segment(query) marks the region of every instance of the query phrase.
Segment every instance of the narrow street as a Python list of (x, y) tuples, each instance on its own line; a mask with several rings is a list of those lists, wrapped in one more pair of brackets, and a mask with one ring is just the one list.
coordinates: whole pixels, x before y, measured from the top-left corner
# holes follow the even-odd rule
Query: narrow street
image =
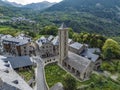
[(35, 90), (48, 90), (47, 86), (45, 82), (44, 71), (44, 66), (42, 60), (41, 61), (40, 57), (35, 57), (34, 59), (37, 63), (37, 68), (35, 69), (36, 79), (36, 83)]

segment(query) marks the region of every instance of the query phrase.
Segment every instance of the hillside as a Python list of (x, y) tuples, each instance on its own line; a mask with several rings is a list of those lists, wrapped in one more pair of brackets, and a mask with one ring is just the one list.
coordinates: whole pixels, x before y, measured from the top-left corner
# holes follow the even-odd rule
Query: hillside
[(27, 8), (34, 10), (42, 10), (47, 8), (50, 7), (56, 3), (51, 3), (46, 1), (42, 1), (44, 2), (36, 3), (28, 4), (22, 7)]
[(22, 7), (24, 5), (20, 4), (16, 3), (17, 2), (9, 2), (8, 0), (4, 0), (3, 2), (12, 6), (17, 7)]
[(9, 4), (4, 1), (0, 0), (0, 6), (6, 6), (8, 7), (13, 6)]
[[(5, 17), (9, 18), (14, 17), (19, 17), (23, 16), (27, 18), (29, 18), (36, 21), (39, 25), (39, 27), (41, 30), (44, 26), (49, 25), (55, 25), (59, 26), (63, 21), (69, 27), (73, 28), (74, 31), (79, 33), (80, 32), (98, 33), (102, 35), (113, 36), (120, 36), (120, 0), (63, 0), (62, 2), (54, 4), (52, 3), (47, 2), (37, 3), (26, 5), (23, 7), (14, 7), (10, 5), (6, 5), (6, 3), (0, 0), (0, 16), (3, 16), (1, 18)], [(51, 6), (49, 8), (49, 5), (53, 5)], [(41, 11), (42, 8), (42, 13)], [(44, 9), (46, 10), (43, 10)]]
[(120, 8), (120, 0), (73, 0), (75, 1), (71, 0), (63, 0), (63, 1), (59, 3), (54, 5), (47, 10), (50, 11), (74, 11), (85, 12), (90, 13), (96, 16), (107, 18), (113, 18), (113, 15), (118, 16), (119, 16)]
[[(74, 29), (74, 31), (78, 32), (85, 31), (99, 33), (105, 35), (114, 35), (112, 36), (120, 35), (120, 29), (119, 31), (120, 25), (120, 0), (65, 0), (61, 2), (57, 4), (56, 4), (51, 7), (47, 9), (46, 8), (46, 12), (51, 13), (56, 16), (59, 17), (59, 20), (52, 19), (53, 22), (62, 22), (62, 21), (66, 22), (66, 24)], [(53, 17), (52, 16), (50, 13), (51, 17)], [(56, 12), (54, 13), (52, 12)], [(61, 13), (63, 14), (60, 14)], [(66, 19), (63, 19), (64, 18)]]

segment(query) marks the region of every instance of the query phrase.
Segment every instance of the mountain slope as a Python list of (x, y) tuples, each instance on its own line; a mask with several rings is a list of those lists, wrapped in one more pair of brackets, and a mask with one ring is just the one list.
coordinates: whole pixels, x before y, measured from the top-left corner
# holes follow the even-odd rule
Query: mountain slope
[(48, 9), (46, 10), (49, 11), (74, 11), (87, 12), (91, 13), (97, 16), (104, 17), (112, 18), (113, 15), (116, 15), (120, 13), (116, 13), (120, 11), (120, 9), (118, 11), (118, 8), (120, 8), (120, 4), (120, 0), (63, 0), (63, 1), (59, 3), (54, 5)]
[(1, 0), (0, 1), (0, 6), (4, 6), (8, 7), (13, 6)]
[[(45, 12), (49, 13), (49, 16), (42, 15), (46, 17), (45, 18), (49, 17), (50, 22), (56, 23), (57, 24), (63, 22), (64, 22), (68, 25), (67, 26), (71, 27), (77, 32), (85, 31), (93, 33), (99, 33), (105, 35), (111, 35), (115, 36), (116, 35), (120, 35), (120, 0), (63, 0), (63, 1), (52, 6), (44, 11), (45, 14)], [(54, 15), (54, 20), (53, 18)]]
[(16, 7), (21, 7), (24, 6), (15, 2), (10, 2), (6, 0), (3, 1), (3, 2), (9, 5)]
[(52, 3), (45, 1), (44, 2), (36, 3), (34, 3), (23, 6), (25, 8), (27, 8), (35, 10), (42, 10), (47, 8), (50, 7), (56, 3)]

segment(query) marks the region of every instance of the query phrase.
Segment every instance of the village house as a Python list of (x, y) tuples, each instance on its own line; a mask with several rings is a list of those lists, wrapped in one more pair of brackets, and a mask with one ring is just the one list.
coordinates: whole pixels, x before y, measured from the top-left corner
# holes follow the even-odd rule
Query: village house
[(87, 47), (83, 44), (77, 43), (79, 42), (75, 42), (69, 45), (69, 49), (70, 51), (75, 53), (79, 55), (80, 54), (84, 51), (82, 50), (85, 50)]
[(14, 37), (8, 38), (7, 37), (2, 39), (3, 50), (4, 52), (14, 56), (22, 56), (31, 55), (33, 50), (34, 50), (34, 47), (31, 46), (31, 42), (27, 41), (29, 40), (23, 39), (18, 39)]
[(52, 57), (54, 55), (53, 48), (53, 44), (47, 39), (49, 38), (46, 38), (43, 36), (38, 40), (36, 42), (38, 46), (39, 52), (40, 57), (43, 58)]

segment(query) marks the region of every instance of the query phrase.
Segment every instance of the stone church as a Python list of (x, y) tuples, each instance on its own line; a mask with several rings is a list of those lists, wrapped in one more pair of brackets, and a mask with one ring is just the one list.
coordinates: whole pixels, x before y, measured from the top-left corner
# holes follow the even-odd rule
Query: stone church
[(58, 31), (59, 39), (59, 64), (62, 66), (68, 71), (76, 77), (81, 80), (85, 80), (89, 78), (93, 70), (94, 65), (92, 61), (88, 60), (88, 59), (76, 54), (77, 53), (70, 52), (68, 49), (69, 45), (68, 47), (68, 28), (63, 24), (62, 24)]

